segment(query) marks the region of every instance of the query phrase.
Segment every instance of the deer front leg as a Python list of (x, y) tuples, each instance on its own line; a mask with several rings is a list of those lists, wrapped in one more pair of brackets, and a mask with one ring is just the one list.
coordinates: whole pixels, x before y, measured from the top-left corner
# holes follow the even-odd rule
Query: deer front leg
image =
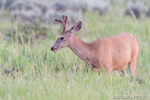
[(93, 71), (98, 73), (99, 76), (100, 74), (101, 69), (99, 65), (94, 62), (95, 63), (91, 63), (91, 66)]

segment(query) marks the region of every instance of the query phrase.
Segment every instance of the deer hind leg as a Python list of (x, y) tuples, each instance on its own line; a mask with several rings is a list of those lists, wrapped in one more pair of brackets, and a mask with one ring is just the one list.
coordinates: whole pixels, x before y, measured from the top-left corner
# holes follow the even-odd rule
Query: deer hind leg
[(134, 61), (130, 61), (128, 65), (129, 71), (131, 77), (131, 81), (133, 81), (133, 77), (135, 73), (136, 69), (136, 60), (132, 60)]
[(124, 70), (119, 70), (120, 77), (121, 76), (125, 76), (125, 74)]

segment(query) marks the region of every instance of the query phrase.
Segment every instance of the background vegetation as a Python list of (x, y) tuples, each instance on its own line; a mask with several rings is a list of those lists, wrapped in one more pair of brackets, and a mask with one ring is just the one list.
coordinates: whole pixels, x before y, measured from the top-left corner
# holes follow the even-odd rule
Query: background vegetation
[[(101, 3), (97, 3), (96, 7), (91, 5), (87, 6), (90, 2), (90, 0), (83, 0), (88, 4), (85, 6), (81, 6), (79, 2), (77, 2), (78, 7), (72, 7), (71, 13), (69, 17), (68, 28), (72, 26), (75, 22), (79, 20), (83, 20), (83, 26), (80, 32), (75, 33), (80, 39), (86, 42), (90, 42), (97, 39), (99, 37), (107, 37), (115, 35), (121, 33), (125, 32), (133, 34), (137, 39), (139, 43), (140, 47), (139, 56), (138, 55), (137, 65), (136, 76), (135, 74), (134, 82), (130, 83), (130, 78), (127, 69), (126, 71), (127, 77), (121, 77), (118, 72), (114, 71), (111, 73), (110, 77), (107, 77), (105, 71), (103, 70), (100, 75), (98, 73), (94, 72), (70, 50), (67, 48), (63, 49), (56, 53), (51, 52), (50, 48), (60, 34), (61, 26), (53, 22), (53, 19), (56, 17), (60, 18), (64, 11), (59, 12), (58, 16), (51, 16), (58, 12), (54, 10), (53, 14), (49, 13), (49, 14), (46, 20), (40, 19), (40, 17), (37, 18), (37, 13), (29, 13), (35, 16), (31, 16), (22, 17), (19, 12), (19, 10), (23, 9), (27, 5), (21, 5), (21, 9), (17, 9), (18, 5), (11, 9), (13, 2), (6, 6), (4, 6), (4, 1), (10, 1), (8, 0), (1, 0), (0, 3), (1, 7), (0, 14), (0, 100), (68, 100), (108, 100), (120, 98), (121, 99), (150, 99), (150, 43), (150, 20), (148, 16), (149, 7), (150, 3), (145, 0), (145, 4), (141, 6), (137, 6), (139, 11), (140, 17), (135, 17), (137, 16), (132, 9), (130, 13), (131, 16), (124, 16), (128, 8), (132, 7), (136, 10), (137, 1), (135, 0), (133, 2), (134, 7), (129, 3), (122, 0), (116, 0), (108, 1), (104, 4), (107, 9), (103, 9), (104, 13), (101, 13)], [(55, 1), (50, 0), (46, 0), (42, 3), (38, 2), (45, 7), (47, 7), (47, 11)], [(11, 0), (17, 4), (22, 4), (22, 3), (21, 0)], [(34, 3), (37, 0), (28, 0), (25, 2), (29, 1)], [(24, 12), (26, 13), (28, 11), (35, 11), (29, 7), (31, 9)], [(43, 7), (41, 6), (37, 6), (36, 10), (41, 9), (37, 7)], [(15, 13), (16, 9), (18, 10), (17, 14)], [(46, 6), (47, 3), (50, 2), (50, 4)], [(144, 8), (144, 12), (140, 9)], [(78, 17), (77, 13), (80, 12)], [(71, 8), (65, 8), (65, 10)], [(14, 17), (17, 15), (19, 17)]]

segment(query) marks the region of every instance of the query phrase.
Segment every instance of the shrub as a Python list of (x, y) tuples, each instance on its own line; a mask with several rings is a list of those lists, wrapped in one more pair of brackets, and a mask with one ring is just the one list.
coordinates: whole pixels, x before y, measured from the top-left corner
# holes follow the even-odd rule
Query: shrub
[(143, 17), (141, 16), (145, 16), (146, 9), (143, 1), (139, 1), (137, 2), (128, 2), (127, 8), (125, 10), (125, 15), (131, 15), (135, 17), (137, 19)]

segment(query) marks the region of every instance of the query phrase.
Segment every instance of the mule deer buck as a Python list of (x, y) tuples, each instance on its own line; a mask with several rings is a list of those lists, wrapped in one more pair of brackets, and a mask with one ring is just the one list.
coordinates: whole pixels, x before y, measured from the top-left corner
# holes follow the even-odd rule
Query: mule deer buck
[(99, 71), (99, 69), (103, 68), (105, 69), (107, 74), (111, 74), (109, 73), (113, 70), (117, 70), (121, 73), (124, 74), (124, 70), (127, 65), (128, 65), (129, 71), (131, 76), (133, 76), (135, 74), (136, 66), (136, 62), (138, 54), (139, 48), (138, 43), (136, 39), (133, 35), (126, 33), (121, 33), (117, 35), (111, 37), (105, 38), (100, 38), (90, 43), (86, 43), (82, 41), (74, 35), (74, 33), (80, 30), (82, 26), (82, 21), (77, 22), (77, 23), (68, 30), (66, 30), (67, 16), (63, 15), (63, 18), (61, 19), (56, 19), (54, 20), (62, 25), (62, 29), (60, 37), (59, 37), (51, 48), (52, 51), (56, 52), (61, 49), (67, 47), (68, 47), (80, 58), (84, 61), (95, 71)]

